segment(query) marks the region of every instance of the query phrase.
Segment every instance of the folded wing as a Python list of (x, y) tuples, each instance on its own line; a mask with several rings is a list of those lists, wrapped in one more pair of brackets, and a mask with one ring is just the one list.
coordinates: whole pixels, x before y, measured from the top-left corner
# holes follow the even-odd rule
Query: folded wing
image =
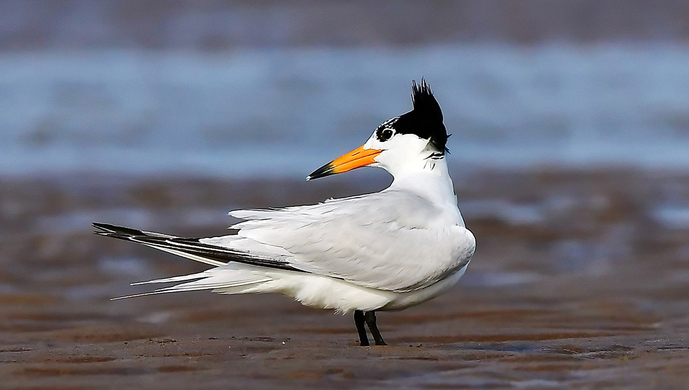
[(241, 210), (230, 212), (232, 216), (246, 220), (231, 227), (238, 230), (237, 235), (201, 239), (201, 243), (236, 249), (240, 248), (255, 256), (265, 253), (279, 254), (284, 262), (298, 270), (342, 279), (361, 286), (394, 291), (411, 291), (429, 286), (466, 265), (473, 253), (474, 237), (462, 226), (449, 224), (441, 209), (425, 199), (406, 192), (384, 191), (379, 193), (330, 201), (315, 205), (272, 210)]

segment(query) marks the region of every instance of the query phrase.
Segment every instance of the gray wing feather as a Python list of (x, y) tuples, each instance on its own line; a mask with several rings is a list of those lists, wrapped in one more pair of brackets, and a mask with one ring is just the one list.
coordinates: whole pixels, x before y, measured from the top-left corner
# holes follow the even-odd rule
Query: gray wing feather
[(367, 287), (397, 291), (409, 291), (429, 286), (464, 266), (473, 254), (474, 238), (463, 226), (448, 224), (441, 208), (418, 196), (406, 192), (384, 191), (359, 197), (331, 200), (317, 205), (294, 207), (275, 210), (241, 210), (230, 212), (232, 216), (246, 220), (232, 227), (239, 230), (238, 235), (271, 247), (282, 248), (291, 255), (287, 259), (291, 266), (304, 271), (339, 278)]

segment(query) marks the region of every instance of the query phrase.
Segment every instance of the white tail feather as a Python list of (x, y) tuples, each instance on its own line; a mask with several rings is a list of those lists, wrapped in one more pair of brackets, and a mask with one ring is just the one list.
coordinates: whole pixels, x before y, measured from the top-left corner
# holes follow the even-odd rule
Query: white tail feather
[(264, 272), (258, 272), (257, 268), (253, 266), (234, 263), (193, 274), (172, 277), (132, 283), (132, 285), (138, 285), (164, 283), (192, 281), (154, 290), (154, 291), (112, 298), (114, 300), (166, 293), (205, 290), (211, 290), (226, 294), (234, 294), (241, 293), (254, 288), (263, 283), (272, 281), (273, 278), (266, 276)]
[(141, 243), (144, 245), (163, 251), (193, 260), (218, 267), (224, 266), (228, 264), (223, 262), (205, 258), (197, 255), (191, 254), (173, 249), (161, 247), (156, 245), (145, 243)]
[(206, 277), (204, 272), (201, 273), (184, 275), (180, 276), (171, 277), (152, 280), (146, 281), (134, 282), (129, 285), (133, 286), (151, 284), (163, 283), (180, 282), (195, 279), (200, 279)]

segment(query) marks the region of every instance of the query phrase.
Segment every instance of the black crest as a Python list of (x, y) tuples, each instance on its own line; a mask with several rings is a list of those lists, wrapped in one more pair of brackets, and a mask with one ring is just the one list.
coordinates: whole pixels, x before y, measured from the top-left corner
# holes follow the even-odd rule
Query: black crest
[(425, 79), (422, 78), (420, 84), (412, 80), (412, 96), (413, 110), (400, 116), (398, 120), (391, 124), (398, 133), (414, 134), (423, 139), (428, 139), (435, 149), (444, 154), (447, 151), (446, 144), (448, 136), (446, 129), (443, 123), (443, 117), (441, 109)]

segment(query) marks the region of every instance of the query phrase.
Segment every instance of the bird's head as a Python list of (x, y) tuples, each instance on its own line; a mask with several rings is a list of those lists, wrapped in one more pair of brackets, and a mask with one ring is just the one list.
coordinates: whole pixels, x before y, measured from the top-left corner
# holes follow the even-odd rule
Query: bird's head
[(405, 114), (390, 119), (379, 126), (365, 144), (321, 167), (308, 176), (309, 180), (344, 172), (363, 166), (376, 166), (381, 167), (394, 174), (398, 170), (410, 163), (429, 159), (434, 160), (443, 159), (447, 151), (446, 144), (448, 136), (443, 121), (442, 111), (425, 80), (421, 79), (420, 85), (412, 81), (412, 97), (413, 109)]

